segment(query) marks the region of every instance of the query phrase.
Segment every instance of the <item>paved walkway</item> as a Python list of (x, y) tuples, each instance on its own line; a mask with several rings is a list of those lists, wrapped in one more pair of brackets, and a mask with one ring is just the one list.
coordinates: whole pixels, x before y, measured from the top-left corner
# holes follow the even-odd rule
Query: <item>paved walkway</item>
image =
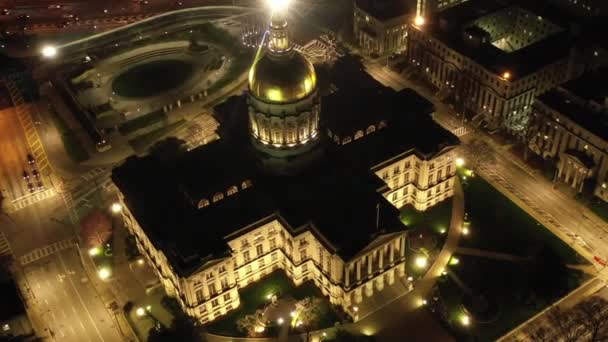
[(496, 252), (491, 251), (472, 248), (458, 247), (455, 251), (457, 254), (473, 256), (488, 258), (492, 259), (508, 261), (517, 263), (522, 262), (529, 259), (527, 258), (516, 255), (506, 253)]
[(375, 312), (346, 327), (351, 331), (364, 334), (374, 334), (378, 341), (403, 341), (403, 332), (408, 331), (408, 341), (450, 341), (454, 339), (428, 311), (421, 308), (420, 301), (430, 296), (436, 281), (441, 275), (458, 245), (461, 235), (461, 231), (464, 221), (465, 200), (463, 190), (458, 179), (455, 183), (454, 195), (452, 202), (452, 213), (449, 231), (443, 248), (435, 261), (428, 271), (420, 280), (416, 282), (413, 290), (389, 303)]

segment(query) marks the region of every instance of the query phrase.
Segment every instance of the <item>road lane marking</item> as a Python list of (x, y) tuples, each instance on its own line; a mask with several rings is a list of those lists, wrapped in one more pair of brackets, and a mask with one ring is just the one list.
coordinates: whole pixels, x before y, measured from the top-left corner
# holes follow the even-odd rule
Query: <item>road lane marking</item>
[[(72, 280), (72, 277), (68, 277), (68, 279), (73, 289), (76, 293), (79, 300), (82, 306), (84, 307), (89, 319), (91, 322), (95, 330), (102, 341), (105, 341), (94, 321), (90, 312), (86, 306), (80, 294), (76, 288)], [(57, 253), (58, 256), (61, 264), (64, 270), (64, 272), (67, 268), (60, 253)]]
[(82, 321), (79, 320), (79, 323), (83, 330), (86, 331), (84, 324), (83, 325)]

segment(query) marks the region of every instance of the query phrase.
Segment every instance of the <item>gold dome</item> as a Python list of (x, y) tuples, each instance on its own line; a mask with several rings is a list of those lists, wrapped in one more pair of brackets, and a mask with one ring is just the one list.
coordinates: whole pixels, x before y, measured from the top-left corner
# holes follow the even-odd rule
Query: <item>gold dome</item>
[(287, 55), (279, 58), (268, 53), (266, 53), (253, 64), (249, 73), (249, 91), (255, 97), (265, 102), (280, 103), (287, 103), (296, 101), (304, 98), (311, 94), (316, 88), (316, 74), (313, 66), (306, 58), (296, 51), (293, 51)]

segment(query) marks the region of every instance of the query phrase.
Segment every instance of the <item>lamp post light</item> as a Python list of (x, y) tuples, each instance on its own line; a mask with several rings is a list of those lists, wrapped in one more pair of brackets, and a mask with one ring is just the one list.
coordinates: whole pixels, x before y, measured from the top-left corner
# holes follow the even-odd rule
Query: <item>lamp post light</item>
[(44, 46), (41, 50), (41, 53), (44, 58), (52, 58), (56, 56), (57, 54), (57, 48), (53, 46), (47, 45), (48, 46)]
[(110, 210), (111, 208), (112, 213), (116, 214), (121, 212), (122, 210), (122, 205), (119, 203), (116, 202), (112, 204)]

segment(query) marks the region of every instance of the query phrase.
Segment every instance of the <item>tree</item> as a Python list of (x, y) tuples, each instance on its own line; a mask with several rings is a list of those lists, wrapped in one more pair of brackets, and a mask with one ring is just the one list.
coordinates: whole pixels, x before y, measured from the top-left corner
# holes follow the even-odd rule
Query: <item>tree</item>
[(307, 337), (307, 342), (309, 339), (309, 335), (310, 331), (317, 327), (319, 320), (321, 316), (321, 307), (323, 306), (323, 302), (320, 298), (316, 297), (307, 297), (295, 303), (295, 312), (297, 313), (295, 317), (296, 321), (296, 327), (301, 326), (306, 331)]
[(580, 302), (573, 307), (567, 310), (562, 309), (556, 306), (549, 309), (543, 317), (544, 319), (535, 325), (527, 329), (526, 333), (532, 340), (540, 342), (551, 341), (578, 342), (595, 342), (606, 341), (608, 338), (608, 302), (603, 298), (597, 296), (593, 296)]
[(577, 304), (573, 309), (578, 312), (589, 336), (589, 341), (592, 342), (608, 341), (608, 300), (598, 296), (594, 296)]
[(237, 329), (247, 334), (247, 336), (252, 337), (258, 333), (254, 330), (261, 324), (263, 317), (263, 309), (258, 309), (252, 314), (246, 315), (242, 317), (236, 322), (237, 326)]
[(80, 223), (80, 232), (86, 248), (90, 248), (100, 246), (107, 242), (111, 238), (112, 232), (112, 223), (109, 217), (99, 210), (95, 210), (83, 218)]
[(494, 165), (495, 159), (494, 154), (492, 149), (486, 142), (476, 139), (467, 144), (463, 145), (463, 154), (467, 163), (472, 169), (476, 170), (482, 167)]

